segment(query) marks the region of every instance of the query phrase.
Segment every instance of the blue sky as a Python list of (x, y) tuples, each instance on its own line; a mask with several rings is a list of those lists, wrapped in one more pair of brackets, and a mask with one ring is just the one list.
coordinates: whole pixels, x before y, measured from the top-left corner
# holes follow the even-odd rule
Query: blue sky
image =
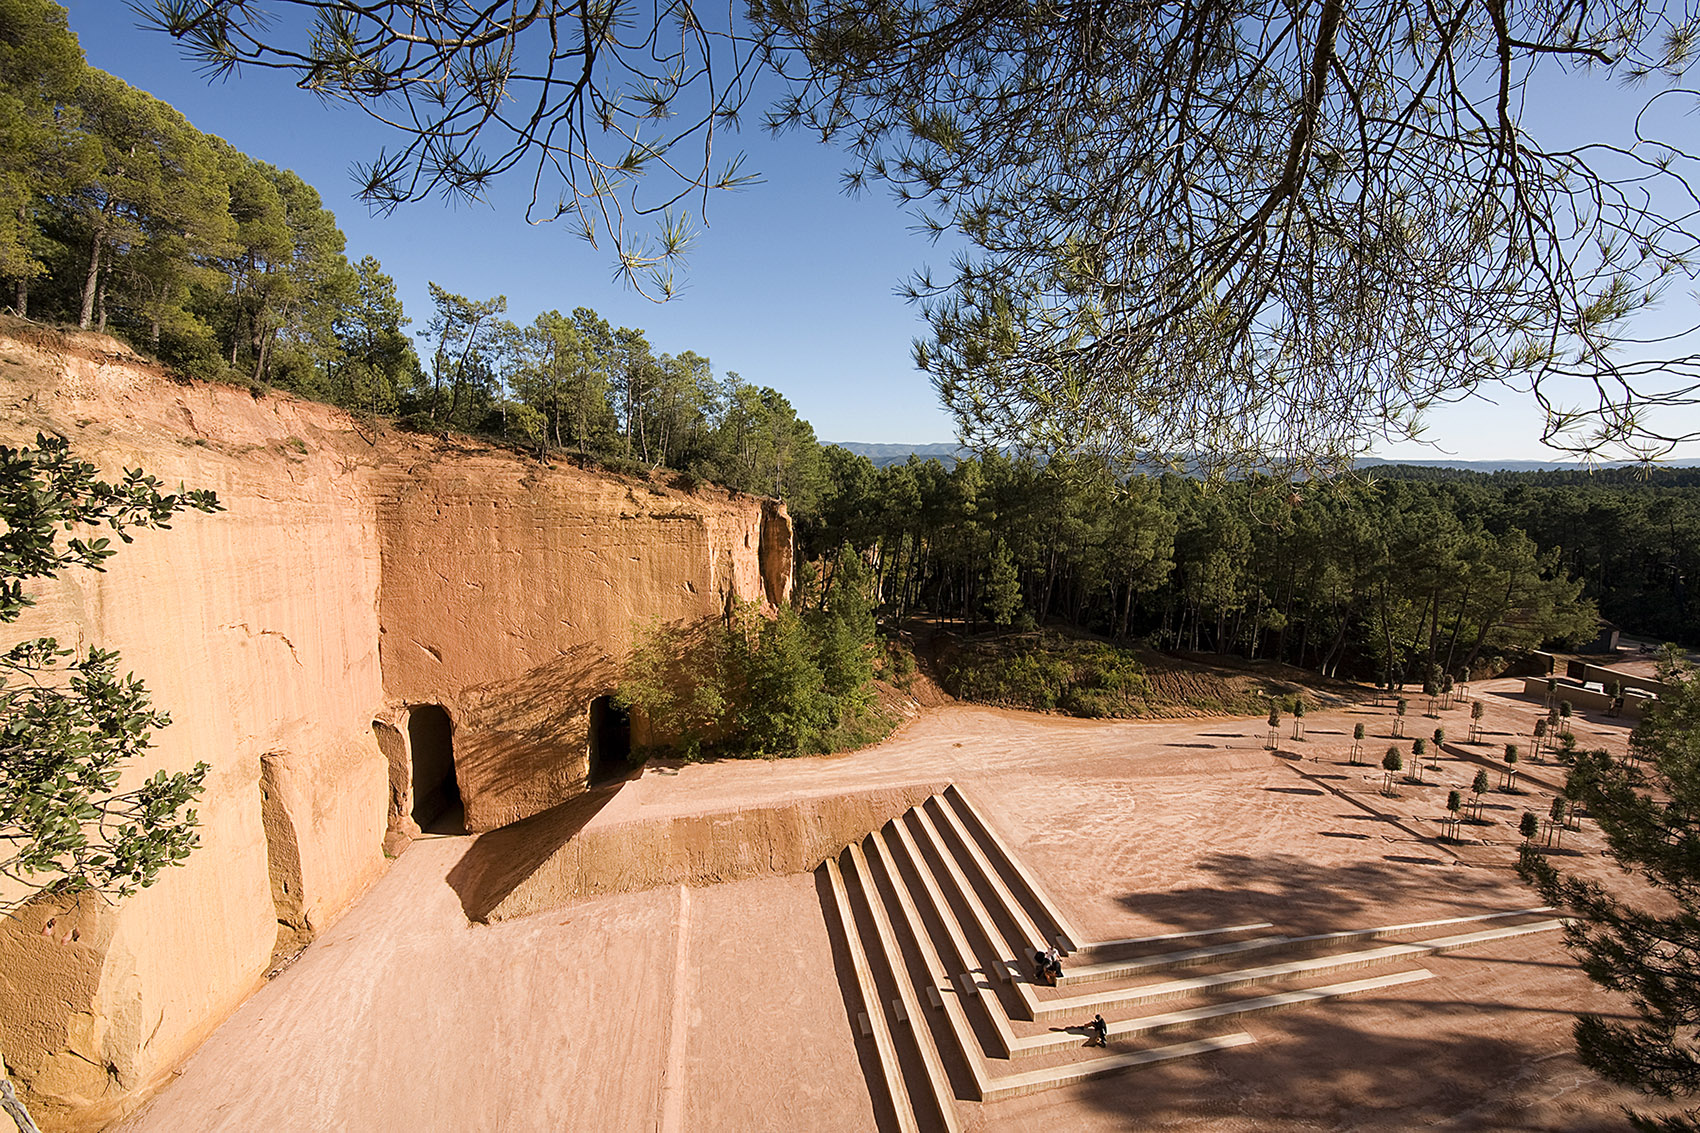
[[(913, 221), (880, 192), (850, 199), (838, 190), (844, 155), (796, 135), (772, 141), (754, 123), (726, 147), (745, 150), (764, 183), (711, 198), (706, 226), (692, 254), (682, 298), (656, 305), (612, 278), (612, 260), (559, 225), (530, 226), (522, 220), (527, 186), (517, 179), (498, 186), (489, 205), (409, 204), (386, 216), (370, 216), (353, 195), (350, 166), (374, 153), (384, 138), (360, 113), (321, 103), (274, 75), (252, 70), (229, 82), (207, 83), (163, 35), (136, 29), (133, 15), (117, 0), (63, 0), (89, 62), (176, 106), (202, 131), (219, 135), (252, 156), (293, 170), (317, 188), (347, 235), (349, 258), (373, 254), (395, 280), (415, 331), (429, 318), (427, 280), (475, 299), (504, 293), (512, 320), (524, 323), (543, 310), (590, 306), (615, 324), (644, 328), (657, 352), (695, 351), (712, 359), (717, 373), (736, 371), (747, 381), (780, 389), (823, 440), (922, 444), (953, 440), (953, 427), (925, 376), (912, 367), (910, 344), (925, 328), (916, 311), (892, 291), (920, 265), (948, 266), (949, 252), (909, 230)], [(1527, 394), (1501, 391), (1432, 412), (1428, 436), (1435, 447), (1378, 444), (1377, 455), (1409, 458), (1560, 459), (1539, 444), (1540, 418)], [(1573, 128), (1628, 105), (1628, 98), (1600, 84), (1584, 91), (1566, 82), (1567, 102), (1536, 109)], [(1667, 304), (1671, 319), (1689, 316), (1695, 300), (1680, 286)], [(1678, 455), (1700, 458), (1700, 444)]]

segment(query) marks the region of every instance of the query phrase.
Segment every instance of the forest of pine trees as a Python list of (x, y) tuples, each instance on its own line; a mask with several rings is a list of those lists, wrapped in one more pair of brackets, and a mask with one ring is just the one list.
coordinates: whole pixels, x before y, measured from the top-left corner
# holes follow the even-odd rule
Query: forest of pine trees
[(114, 333), (188, 376), (277, 387), (364, 413), (396, 416), (405, 427), (479, 432), (538, 453), (571, 453), (631, 472), (670, 468), (683, 486), (702, 479), (789, 502), (805, 561), (854, 554), (869, 568), (874, 606), (891, 623), (921, 611), (977, 629), (1061, 623), (1113, 639), (1279, 660), (1346, 676), (1419, 680), (1432, 671), (1488, 671), (1521, 648), (1594, 637), (1597, 611), (1633, 632), (1671, 639), (1700, 639), (1685, 585), (1700, 564), (1700, 520), (1690, 471), (1569, 476), (1378, 469), (1378, 481), (1287, 487), (1254, 480), (1208, 485), (1178, 475), (1127, 477), (1092, 459), (1019, 460), (992, 453), (947, 467), (917, 460), (885, 467), (818, 441), (780, 392), (748, 384), (693, 352), (657, 353), (641, 329), (614, 326), (584, 305), (513, 320), (504, 297), (468, 298), (432, 282), (432, 310), (412, 333), (393, 282), (371, 256), (351, 262), (335, 218), (301, 179), (198, 132), (172, 108), (89, 66), (52, 0), (0, 0), (0, 282), (15, 314)]

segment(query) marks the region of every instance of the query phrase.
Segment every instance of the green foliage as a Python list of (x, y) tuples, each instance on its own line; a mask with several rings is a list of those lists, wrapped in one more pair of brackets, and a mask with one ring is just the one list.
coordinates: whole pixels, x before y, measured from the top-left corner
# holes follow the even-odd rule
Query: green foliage
[(1524, 811), (1519, 822), (1519, 834), (1524, 839), (1526, 844), (1538, 834), (1539, 828), (1539, 820), (1536, 814), (1530, 811)]
[[(161, 869), (183, 860), (198, 842), (196, 813), (187, 807), (202, 791), (207, 765), (172, 775), (160, 770), (137, 785), (121, 790), (127, 766), (146, 752), (152, 732), (169, 724), (168, 716), (152, 709), (147, 689), (132, 675), (119, 676), (119, 655), (93, 647), (80, 656), (47, 637), (17, 643), (0, 656), (0, 848), (0, 874), (25, 888), (20, 900), (42, 890), (67, 893), (93, 890), (116, 900), (152, 883)], [(75, 566), (99, 570), (116, 549), (108, 538), (83, 535), (89, 527), (103, 526), (124, 543), (136, 528), (165, 528), (179, 510), (217, 511), (221, 507), (211, 492), (161, 493), (156, 479), (130, 469), (116, 485), (96, 479), (94, 466), (73, 459), (65, 438), (38, 435), (35, 449), (0, 447), (0, 623), (14, 622), (33, 601), (23, 585)]]
[(624, 670), (617, 698), (623, 707), (637, 709), (647, 719), (659, 745), (690, 759), (712, 756), (769, 757), (819, 753), (859, 746), (877, 739), (886, 725), (875, 709), (873, 686), (874, 625), (856, 568), (840, 564), (840, 575), (823, 608), (802, 614), (786, 606), (767, 618), (753, 603), (737, 606), (729, 620), (671, 627), (653, 626), (642, 636)]
[(1397, 748), (1390, 746), (1384, 756), (1382, 762), (1383, 769), (1388, 772), (1400, 772), (1403, 768), (1403, 757)]
[(961, 699), (1045, 712), (1058, 711), (1085, 717), (1127, 717), (1147, 714), (1148, 687), (1143, 666), (1133, 652), (1105, 643), (1067, 637), (1052, 633), (1033, 633), (1002, 640), (967, 642), (942, 659), (942, 681), (947, 691)]
[[(1700, 797), (1700, 679), (1686, 664), (1665, 664), (1660, 671), (1670, 691), (1653, 706), (1631, 736), (1633, 760), (1618, 759), (1603, 751), (1579, 753), (1564, 794), (1597, 822), (1614, 863), (1660, 891), (1653, 898), (1626, 898), (1611, 884), (1564, 873), (1532, 847), (1524, 850), (1519, 868), (1549, 902), (1575, 917), (1566, 932), (1567, 942), (1591, 980), (1626, 996), (1636, 1018), (1626, 1021), (1585, 1014), (1576, 1022), (1575, 1039), (1583, 1063), (1609, 1080), (1660, 1098), (1689, 1098), (1700, 1092), (1700, 1055), (1691, 1041), (1700, 1012)], [(1700, 1127), (1700, 1109), (1673, 1116), (1631, 1115), (1636, 1129), (1693, 1130)]]
[(1002, 628), (1013, 626), (1022, 607), (1022, 596), (1019, 573), (1008, 546), (1000, 538), (994, 545), (985, 587), (984, 612), (989, 621)]

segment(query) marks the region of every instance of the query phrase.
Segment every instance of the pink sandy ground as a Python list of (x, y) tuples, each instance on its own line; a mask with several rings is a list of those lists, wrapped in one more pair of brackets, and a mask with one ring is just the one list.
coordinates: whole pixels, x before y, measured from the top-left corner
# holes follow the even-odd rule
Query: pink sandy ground
[[(469, 924), (448, 875), (474, 840), (439, 836), (415, 842), (357, 905), (227, 1021), (124, 1130), (337, 1130), (414, 1133), (436, 1130), (860, 1130), (877, 1128), (868, 1040), (859, 1038), (833, 958), (821, 894), (811, 874), (616, 895), (494, 926)], [(1380, 795), (1380, 769), (1348, 764), (1353, 724), (1368, 725), (1365, 757), (1377, 765), (1390, 740), (1391, 709), (1341, 705), (1308, 716), (1306, 738), (1267, 752), (1262, 719), (1098, 723), (956, 705), (926, 712), (885, 745), (847, 757), (653, 768), (625, 786), (592, 822), (620, 822), (910, 781), (955, 780), (1093, 939), (1106, 939), (1268, 920), (1283, 932), (1331, 931), (1527, 907), (1538, 903), (1511, 871), (1522, 810), (1545, 816), (1559, 768), (1527, 763), (1526, 795), (1489, 795), (1490, 827), (1466, 830), (1487, 843), (1451, 848), (1435, 840), (1448, 786), (1466, 786), (1479, 765), (1453, 756), (1393, 800)], [(1637, 1100), (1600, 1082), (1571, 1052), (1572, 1014), (1622, 1009), (1581, 975), (1554, 932), (1423, 959), (1433, 980), (1244, 1020), (1255, 1044), (995, 1104), (960, 1107), (970, 1130), (1582, 1130), (1623, 1128), (1620, 1105)], [(1497, 756), (1507, 741), (1529, 750), (1529, 728), (1543, 709), (1509, 680), (1483, 686), (1485, 743), (1461, 750)], [(1405, 734), (1427, 736), (1442, 723), (1454, 744), (1469, 732), (1463, 707), (1428, 720), (1414, 698)], [(1623, 748), (1627, 722), (1592, 717), (1576, 721), (1582, 745)], [(1566, 835), (1564, 862), (1604, 876), (1597, 833)]]

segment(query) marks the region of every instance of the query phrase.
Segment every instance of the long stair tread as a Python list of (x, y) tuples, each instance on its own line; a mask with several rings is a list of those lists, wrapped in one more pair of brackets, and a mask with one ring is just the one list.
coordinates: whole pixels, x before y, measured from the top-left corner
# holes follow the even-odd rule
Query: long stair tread
[(829, 879), (866, 1014), (872, 1027), (877, 1056), (899, 1127), (905, 1133), (920, 1133), (915, 1113), (902, 1072), (882, 998), (879, 994), (856, 926), (843, 876), (836, 860), (829, 858), (824, 863)]
[[(860, 846), (853, 843), (848, 848), (851, 860), (858, 872), (880, 944), (897, 986), (913, 1037), (927, 1072), (934, 1102), (945, 1128), (953, 1133), (959, 1133), (960, 1127), (954, 1104), (954, 1093), (912, 980), (886, 910), (879, 896), (877, 881)], [(887, 868), (888, 878), (900, 901), (908, 900), (900, 879), (886, 862), (882, 862)]]
[(1039, 1001), (1034, 1019), (1044, 1021), (1113, 1004), (1131, 1005), (1176, 997), (1190, 993), (1327, 973), (1402, 958), (1410, 958), (1458, 949), (1474, 944), (1556, 929), (1565, 922), (1555, 919), (1524, 925), (1485, 930), (1420, 942), (1389, 944), (1377, 948), (1290, 961), (1284, 963), (1143, 985), (1102, 994), (1052, 998)]
[(1301, 935), (1276, 935), (1227, 942), (1163, 954), (1074, 966), (1065, 972), (1062, 983), (1073, 984), (1133, 976), (1141, 973), (1201, 963), (1224, 956), (1253, 951), (1313, 946), (1356, 940), (1376, 939), (1399, 933), (1551, 912), (1551, 905), (1532, 908), (1473, 915), (1363, 929)]
[[(1107, 1028), (1109, 1039), (1125, 1039), (1169, 1028), (1229, 1017), (1236, 1017), (1293, 1006), (1298, 1006), (1431, 979), (1432, 973), (1423, 968), (1371, 978), (1204, 1005), (1161, 1014), (1111, 1022)], [(1018, 1037), (1012, 1045), (1011, 1057), (1021, 1057), (1078, 1047), (1084, 1040), (1082, 1033), (1053, 1031), (1042, 1034)]]
[(1044, 888), (1024, 861), (1011, 850), (969, 797), (956, 784), (950, 784), (943, 793), (944, 799), (968, 816), (983, 833), (1034, 901), (1064, 939), (1060, 942), (1065, 951), (1074, 951), (1082, 947), (1085, 937)]

